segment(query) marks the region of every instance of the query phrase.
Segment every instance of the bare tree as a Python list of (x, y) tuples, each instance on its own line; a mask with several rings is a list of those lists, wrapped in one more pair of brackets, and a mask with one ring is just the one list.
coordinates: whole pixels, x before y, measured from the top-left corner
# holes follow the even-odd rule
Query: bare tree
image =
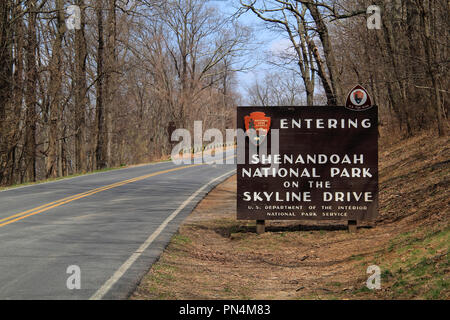
[(26, 122), (25, 145), (27, 175), (29, 181), (36, 181), (36, 126), (37, 116), (36, 111), (37, 105), (37, 96), (36, 89), (38, 73), (37, 74), (36, 59), (37, 41), (36, 36), (37, 4), (37, 0), (27, 0), (28, 17), (26, 55), (26, 90), (25, 94), (26, 114)]
[(105, 79), (104, 58), (105, 60), (104, 51), (104, 36), (103, 1), (98, 1), (96, 9), (97, 19), (98, 44), (97, 51), (97, 58), (96, 62), (97, 66), (96, 95), (96, 122), (97, 120), (96, 129), (96, 148), (95, 152), (96, 158), (96, 169), (104, 169), (107, 165), (107, 151), (108, 131), (106, 119), (105, 104), (105, 96), (104, 87)]
[[(281, 25), (283, 30), (288, 36), (297, 54), (297, 60), (306, 89), (308, 100), (308, 105), (313, 105), (314, 85), (314, 71), (316, 71), (320, 79), (328, 100), (329, 105), (343, 104), (343, 92), (341, 86), (340, 76), (326, 20), (326, 15), (320, 10), (324, 10), (330, 14), (332, 19), (342, 19), (362, 13), (360, 11), (347, 14), (341, 14), (337, 12), (335, 8), (328, 6), (325, 1), (274, 0), (269, 2), (265, 0), (261, 1), (253, 0), (249, 1), (241, 0), (241, 4), (245, 10), (249, 10), (255, 14), (261, 19), (267, 23)], [(317, 35), (323, 54), (322, 59), (319, 47), (315, 44), (315, 35)]]
[(77, 5), (81, 8), (80, 29), (75, 31), (75, 73), (74, 77), (75, 81), (74, 100), (75, 108), (75, 144), (76, 172), (85, 172), (87, 169), (87, 161), (86, 154), (87, 150), (86, 145), (86, 124), (87, 90), (86, 70), (87, 56), (87, 43), (85, 33), (85, 21), (86, 9), (84, 0), (77, 0)]
[(11, 29), (11, 1), (2, 1), (0, 4), (0, 61), (2, 61), (0, 68), (0, 151), (0, 182), (8, 175), (6, 170), (9, 164), (8, 157), (11, 151), (10, 144), (10, 129), (8, 125), (8, 115), (11, 101), (12, 77), (12, 65), (13, 67), (12, 56)]
[(296, 72), (292, 71), (288, 71), (286, 72), (274, 74), (267, 71), (262, 79), (255, 79), (255, 81), (247, 90), (248, 104), (254, 106), (296, 106), (305, 104), (304, 98), (305, 92), (304, 86), (300, 84)]
[(66, 29), (64, 11), (64, 0), (56, 0), (55, 6), (56, 16), (56, 33), (52, 48), (52, 55), (50, 65), (49, 102), (49, 126), (48, 137), (49, 141), (48, 148), (48, 155), (46, 169), (46, 177), (56, 177), (59, 172), (58, 171), (58, 159), (58, 150), (60, 150), (61, 141), (59, 139), (59, 128), (58, 124), (61, 118), (62, 109), (62, 74), (63, 58), (62, 45)]

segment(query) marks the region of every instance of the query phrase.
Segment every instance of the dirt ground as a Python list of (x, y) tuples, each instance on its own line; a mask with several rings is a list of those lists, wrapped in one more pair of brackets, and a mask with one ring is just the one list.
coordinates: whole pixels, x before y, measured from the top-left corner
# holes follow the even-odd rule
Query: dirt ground
[[(449, 217), (450, 147), (448, 138), (438, 138), (426, 133), (418, 137), (389, 144), (385, 142), (380, 153), (380, 216), (376, 223), (361, 225), (356, 234), (348, 233), (346, 224), (342, 222), (311, 222), (305, 221), (283, 222), (267, 221), (266, 233), (262, 235), (255, 234), (255, 221), (236, 221), (236, 175), (214, 189), (197, 207), (184, 223), (159, 260), (144, 278), (131, 299), (450, 299), (450, 262), (448, 253), (450, 241)], [(366, 286), (367, 268), (374, 264), (381, 268), (381, 290), (369, 290)]]

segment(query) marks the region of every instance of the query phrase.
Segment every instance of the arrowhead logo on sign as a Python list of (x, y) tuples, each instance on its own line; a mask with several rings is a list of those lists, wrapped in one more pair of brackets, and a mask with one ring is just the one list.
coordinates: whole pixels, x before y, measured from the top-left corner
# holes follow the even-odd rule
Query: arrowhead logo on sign
[(372, 101), (366, 89), (359, 85), (358, 85), (352, 89), (349, 94), (347, 98), (346, 104), (346, 108), (356, 111), (361, 111), (366, 110), (372, 107)]
[(253, 144), (258, 145), (262, 144), (267, 136), (270, 129), (271, 122), (271, 118), (266, 116), (265, 112), (254, 112), (247, 116), (244, 117), (246, 131), (255, 130), (256, 135), (250, 136), (250, 140)]

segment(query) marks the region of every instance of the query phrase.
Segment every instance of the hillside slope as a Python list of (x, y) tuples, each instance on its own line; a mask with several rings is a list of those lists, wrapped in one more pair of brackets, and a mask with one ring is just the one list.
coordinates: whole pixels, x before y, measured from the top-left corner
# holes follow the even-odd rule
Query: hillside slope
[[(450, 262), (448, 253), (450, 241), (449, 211), (450, 193), (450, 144), (448, 138), (438, 138), (426, 133), (417, 137), (392, 143), (381, 141), (380, 160), (380, 217), (375, 224), (360, 227), (357, 234), (348, 234), (345, 224), (325, 222), (315, 223), (302, 221), (288, 222), (269, 222), (266, 233), (259, 236), (255, 234), (254, 222), (247, 223), (235, 220), (236, 178), (232, 178), (218, 187), (203, 200), (180, 229), (158, 262), (151, 269), (131, 299), (355, 299), (450, 299)], [(372, 265), (380, 266), (382, 274), (381, 290), (369, 290), (366, 286), (367, 268)]]

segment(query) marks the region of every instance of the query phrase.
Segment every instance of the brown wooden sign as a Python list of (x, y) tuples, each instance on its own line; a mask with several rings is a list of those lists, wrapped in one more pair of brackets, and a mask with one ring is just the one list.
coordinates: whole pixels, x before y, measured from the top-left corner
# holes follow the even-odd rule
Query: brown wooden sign
[[(238, 107), (237, 120), (238, 128), (247, 131), (252, 125), (252, 118), (255, 129), (264, 126), (263, 135), (265, 139), (259, 139), (258, 131), (245, 140), (245, 162), (237, 165), (237, 206), (238, 220), (298, 220), (302, 219), (371, 220), (378, 215), (378, 110), (376, 106), (366, 110), (358, 111), (349, 110), (344, 107), (316, 106), (303, 107)], [(258, 139), (260, 144), (252, 149), (259, 149), (255, 154), (250, 154), (250, 139)], [(279, 137), (278, 151), (274, 152), (276, 141), (276, 129)], [(263, 148), (267, 148), (266, 154), (262, 154)], [(264, 127), (270, 123), (270, 128)], [(238, 153), (244, 152), (238, 148)]]

